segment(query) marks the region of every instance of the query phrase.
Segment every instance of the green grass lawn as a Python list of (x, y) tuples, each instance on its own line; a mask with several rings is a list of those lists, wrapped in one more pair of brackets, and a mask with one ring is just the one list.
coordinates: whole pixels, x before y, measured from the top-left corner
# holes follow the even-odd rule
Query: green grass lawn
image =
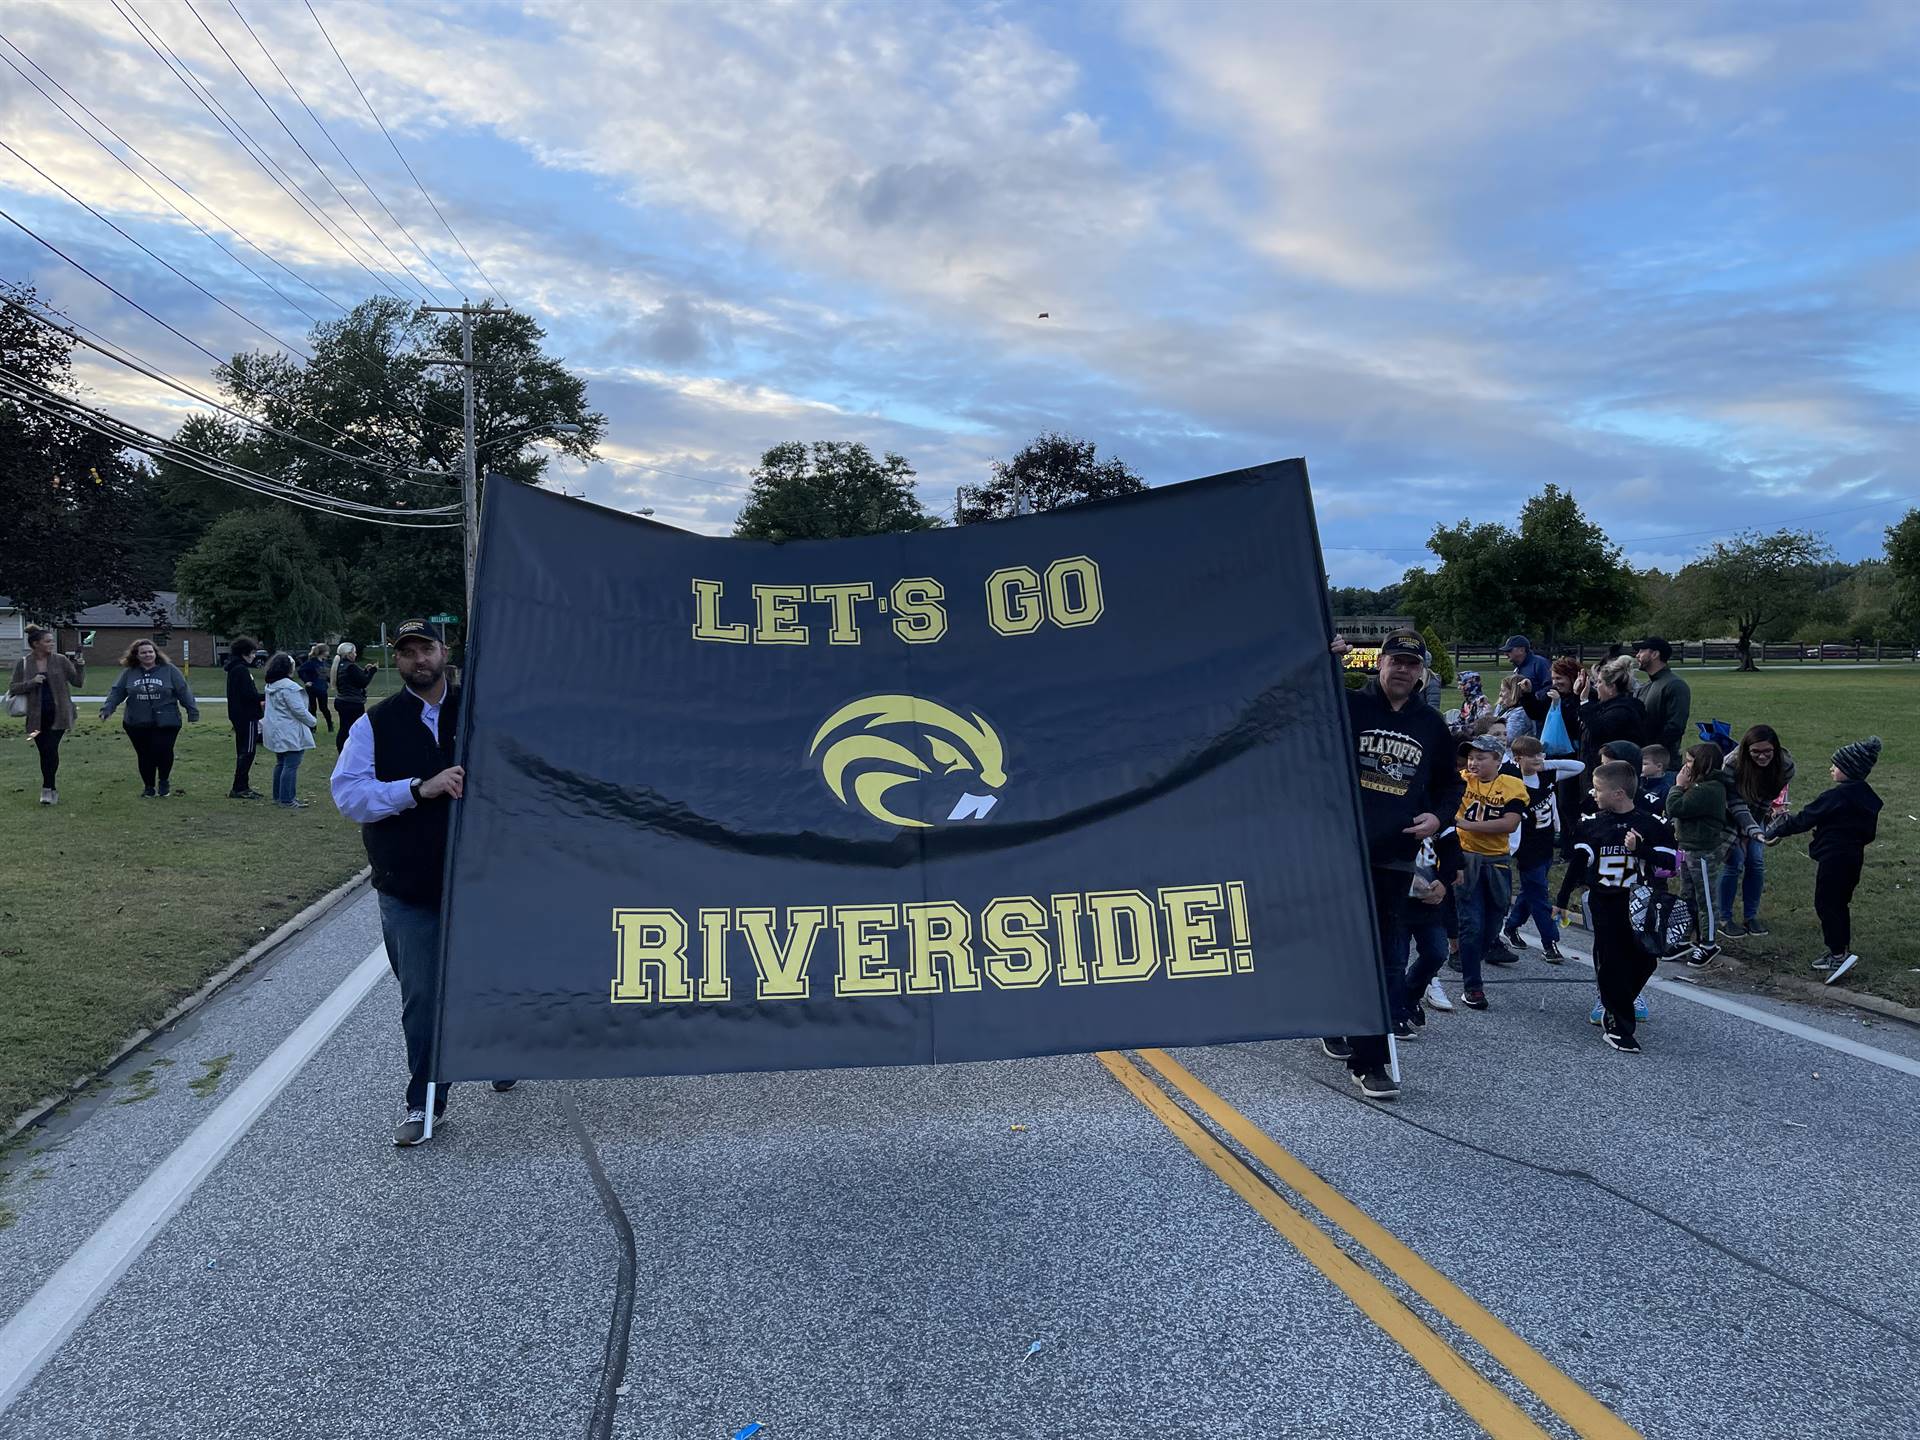
[[(201, 724), (184, 727), (172, 779), (177, 794), (165, 800), (142, 800), (134, 758), (117, 717), (105, 724), (86, 717), (63, 744), (58, 807), (40, 807), (38, 759), (17, 721), (0, 722), (0, 805), (9, 852), (9, 881), (0, 892), (0, 1122), (101, 1064), (135, 1030), (157, 1018), (220, 967), (365, 864), (356, 828), (338, 815), (324, 793), (335, 750), (325, 730), (300, 772), (300, 793), (312, 806), (299, 812), (225, 798), (232, 779), (232, 737), (221, 707), (209, 707)], [(253, 770), (255, 789), (267, 789), (274, 757), (262, 751)]]
[[(1789, 798), (1797, 811), (1830, 785), (1830, 755), (1842, 744), (1877, 733), (1885, 746), (1870, 783), (1885, 801), (1877, 842), (1868, 849), (1862, 881), (1853, 905), (1854, 949), (1862, 958), (1842, 984), (1920, 1007), (1920, 822), (1911, 817), (1920, 814), (1920, 665), (1860, 671), (1782, 664), (1754, 674), (1692, 668), (1680, 672), (1692, 690), (1691, 721), (1724, 719), (1737, 737), (1752, 723), (1771, 724), (1799, 767)], [(1811, 902), (1815, 867), (1807, 855), (1808, 836), (1795, 836), (1768, 851), (1762, 915), (1772, 934), (1727, 941), (1727, 952), (1759, 973), (1819, 978), (1809, 966), (1825, 949)]]

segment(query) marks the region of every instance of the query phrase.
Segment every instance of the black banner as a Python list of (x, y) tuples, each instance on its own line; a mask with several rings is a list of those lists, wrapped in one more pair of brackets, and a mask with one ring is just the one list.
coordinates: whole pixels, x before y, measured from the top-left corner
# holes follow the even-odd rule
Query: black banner
[(938, 1062), (1384, 1030), (1386, 1005), (1377, 961), (1353, 760), (1304, 462), (1288, 461), (1045, 515), (906, 535), (779, 545), (704, 537), (500, 480), (487, 493), (464, 707), (466, 791), (453, 822), (436, 1079), (586, 1077)]

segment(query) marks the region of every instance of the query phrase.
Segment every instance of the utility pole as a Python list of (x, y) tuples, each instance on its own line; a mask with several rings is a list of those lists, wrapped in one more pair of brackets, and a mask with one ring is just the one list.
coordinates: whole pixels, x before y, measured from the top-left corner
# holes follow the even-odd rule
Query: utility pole
[(476, 419), (473, 343), (473, 320), (475, 315), (493, 313), (491, 301), (477, 307), (465, 302), (460, 307), (420, 306), (416, 314), (447, 313), (461, 316), (462, 354), (458, 362), (450, 358), (430, 360), (430, 364), (460, 366), (463, 380), (463, 424), (464, 446), (462, 488), (466, 610), (465, 623), (471, 624), (478, 540), (478, 507)]

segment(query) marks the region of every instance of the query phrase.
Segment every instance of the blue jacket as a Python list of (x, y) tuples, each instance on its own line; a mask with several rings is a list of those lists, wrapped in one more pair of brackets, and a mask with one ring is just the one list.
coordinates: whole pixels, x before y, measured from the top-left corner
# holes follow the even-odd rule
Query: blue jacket
[(1526, 660), (1514, 668), (1515, 672), (1529, 680), (1536, 696), (1546, 695), (1551, 689), (1552, 671), (1550, 661), (1539, 653), (1529, 650)]

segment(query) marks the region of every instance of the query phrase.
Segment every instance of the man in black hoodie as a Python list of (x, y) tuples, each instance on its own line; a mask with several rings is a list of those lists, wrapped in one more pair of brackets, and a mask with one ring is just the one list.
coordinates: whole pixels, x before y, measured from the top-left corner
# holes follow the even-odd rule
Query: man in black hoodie
[[(1394, 1015), (1406, 1013), (1405, 998), (1397, 993), (1405, 978), (1399, 962), (1415, 858), (1421, 842), (1437, 834), (1457, 809), (1463, 788), (1455, 767), (1454, 740), (1437, 711), (1415, 700), (1429, 659), (1424, 642), (1414, 630), (1388, 635), (1379, 652), (1377, 678), (1360, 691), (1347, 691), (1362, 798), (1362, 816), (1367, 838), (1382, 968)], [(1392, 1099), (1399, 1089), (1389, 1075), (1386, 1036), (1375, 1035), (1322, 1042), (1330, 1055), (1345, 1059), (1356, 1083), (1370, 1099)], [(1332, 645), (1337, 655), (1350, 647), (1338, 636)]]
[(224, 666), (227, 676), (227, 708), (235, 739), (236, 767), (229, 798), (257, 800), (264, 797), (250, 788), (250, 771), (257, 750), (264, 711), (263, 697), (255, 685), (251, 672), (252, 661), (260, 646), (251, 636), (241, 635), (232, 640)]

